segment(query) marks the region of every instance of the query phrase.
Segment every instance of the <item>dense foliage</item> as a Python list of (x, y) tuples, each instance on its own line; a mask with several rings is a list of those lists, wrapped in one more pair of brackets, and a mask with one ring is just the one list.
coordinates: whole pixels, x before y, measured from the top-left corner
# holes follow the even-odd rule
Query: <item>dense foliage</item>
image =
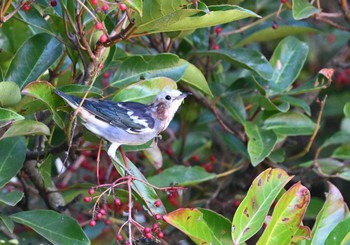
[[(350, 116), (349, 65), (350, 50), (347, 41), (350, 24), (348, 1), (266, 0), (262, 1), (226, 0), (72, 0), (2, 0), (0, 10), (0, 240), (5, 242), (69, 244), (129, 244), (133, 243), (192, 244), (346, 244), (350, 241), (349, 211), (346, 202), (350, 197), (346, 191), (350, 180)], [(175, 88), (192, 94), (184, 102), (169, 127), (155, 145), (150, 142), (140, 146), (123, 146), (118, 153), (118, 163), (107, 156), (108, 143), (85, 129), (80, 120), (67, 104), (53, 92), (54, 88), (82, 98), (92, 97), (117, 101), (134, 101), (149, 104), (157, 94), (166, 89)], [(126, 164), (133, 174), (126, 176), (119, 164)]]

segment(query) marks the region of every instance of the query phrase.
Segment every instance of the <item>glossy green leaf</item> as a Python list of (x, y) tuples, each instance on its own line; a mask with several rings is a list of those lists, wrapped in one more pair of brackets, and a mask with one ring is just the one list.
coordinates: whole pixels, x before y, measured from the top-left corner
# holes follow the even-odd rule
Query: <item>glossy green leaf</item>
[(0, 213), (0, 219), (5, 226), (8, 230), (8, 231), (12, 233), (14, 229), (15, 225), (13, 221), (7, 216)]
[(1, 108), (0, 109), (0, 123), (3, 122), (12, 121), (23, 120), (24, 118), (24, 117), (9, 109)]
[(303, 99), (298, 98), (290, 96), (281, 96), (280, 100), (286, 102), (287, 102), (292, 106), (294, 106), (303, 109), (306, 114), (310, 117), (311, 116), (311, 112), (310, 105)]
[(206, 244), (221, 245), (233, 243), (230, 237), (230, 221), (221, 215), (212, 211), (204, 209), (198, 209), (180, 208), (164, 216), (164, 220), (168, 223), (180, 230), (190, 237), (196, 244)]
[[(59, 86), (59, 90), (70, 95), (81, 97), (85, 96), (86, 92), (89, 90), (90, 86), (86, 85), (74, 84), (70, 84), (60, 87)], [(95, 87), (91, 87), (91, 89), (87, 97), (100, 97), (104, 94), (103, 93), (102, 89)]]
[(350, 143), (350, 132), (346, 131), (338, 131), (330, 137), (324, 141), (324, 142), (321, 146), (321, 148), (324, 148), (328, 146), (340, 144), (346, 144)]
[(338, 188), (329, 182), (328, 181), (329, 191), (326, 200), (322, 208), (317, 217), (314, 225), (312, 231), (312, 237), (310, 241), (306, 241), (307, 245), (311, 244), (313, 245), (324, 244), (327, 238), (330, 233), (337, 225), (339, 223), (344, 220), (345, 214), (345, 203), (343, 198)]
[(271, 130), (268, 130), (261, 128), (257, 125), (251, 122), (246, 122), (244, 125), (245, 131), (248, 137), (249, 137), (248, 146), (248, 151), (252, 165), (255, 166), (262, 162), (265, 158), (269, 156), (273, 149), (277, 141), (277, 137), (275, 133)]
[(12, 61), (6, 75), (6, 80), (10, 81), (14, 81), (21, 89), (30, 82), (37, 79), (59, 58), (62, 53), (63, 48), (61, 43), (55, 38), (45, 33), (40, 33), (28, 39), (18, 51)]
[(331, 156), (332, 158), (341, 159), (343, 160), (350, 159), (350, 144), (346, 144), (344, 145), (343, 145), (335, 149)]
[(325, 241), (325, 245), (330, 245), (339, 244), (341, 245), (350, 244), (350, 235), (349, 237), (350, 231), (350, 220), (349, 218), (345, 220), (337, 224), (337, 225), (329, 234), (326, 240)]
[(13, 105), (17, 103), (21, 100), (21, 97), (20, 90), (17, 84), (13, 82), (3, 81), (4, 82), (0, 82), (0, 106), (5, 107)]
[[(137, 196), (139, 197), (138, 200), (140, 202), (146, 207), (147, 207), (150, 215), (159, 214), (163, 215), (167, 213), (163, 205), (161, 205), (158, 207), (154, 205), (155, 202), (160, 199), (156, 192), (154, 188), (149, 185), (147, 185), (148, 181), (136, 166), (128, 159), (127, 158), (128, 162), (129, 168), (132, 173), (135, 177), (136, 178), (132, 180), (132, 185), (131, 183), (132, 188)], [(123, 169), (122, 171), (120, 167), (114, 160), (113, 163), (116, 168), (121, 175), (123, 175)], [(124, 163), (122, 163), (120, 159), (123, 159), (119, 151), (117, 153), (119, 164), (120, 165), (124, 165)]]
[(204, 93), (210, 96), (210, 97), (214, 97), (209, 87), (206, 79), (201, 71), (194, 65), (190, 63), (183, 59), (180, 59), (179, 65), (180, 64), (188, 65), (186, 70), (181, 80), (182, 81)]
[(0, 140), (0, 157), (1, 155), (0, 162), (0, 189), (7, 183), (17, 174), (22, 167), (25, 159), (26, 153), (26, 146), (23, 137), (14, 137), (12, 138), (4, 139)]
[[(291, 187), (279, 200), (277, 204), (274, 209), (271, 219), (265, 230), (263, 234), (258, 241), (256, 245), (265, 245), (274, 244), (287, 245), (291, 244), (292, 238), (298, 231), (302, 226), (302, 220), (303, 218), (310, 200), (310, 194), (309, 190), (298, 182)], [(311, 236), (311, 231), (307, 228), (308, 229), (309, 237)]]
[(287, 135), (291, 136), (302, 135), (311, 135), (314, 131), (316, 124), (308, 117), (303, 114), (296, 112), (289, 112), (285, 113), (279, 113), (275, 114), (268, 118), (264, 122), (264, 128), (268, 130), (273, 130), (277, 134)]
[(152, 184), (159, 187), (163, 187), (170, 186), (175, 184), (181, 186), (190, 186), (196, 184), (216, 178), (216, 174), (206, 172), (202, 167), (197, 166), (191, 167), (187, 167), (178, 165), (166, 169), (159, 174), (148, 178), (148, 181)]
[(115, 74), (111, 79), (111, 86), (122, 87), (129, 85), (140, 80), (153, 78), (158, 77), (167, 77), (175, 81), (179, 81), (183, 76), (188, 66), (188, 63), (180, 62), (179, 57), (173, 54), (159, 54), (157, 55), (146, 55), (140, 56), (140, 55), (128, 57), (123, 61)]
[(7, 205), (14, 206), (23, 198), (24, 194), (25, 193), (17, 191), (14, 191), (10, 192), (0, 192), (0, 202), (5, 203)]
[(50, 135), (50, 130), (44, 123), (37, 121), (31, 120), (27, 120), (23, 119), (25, 120), (16, 121), (12, 124), (10, 128), (1, 136), (1, 139), (18, 136), (35, 135)]
[(23, 21), (27, 24), (30, 29), (31, 29), (32, 33), (36, 34), (41, 32), (45, 32), (50, 33), (50, 26), (48, 23), (36, 8), (31, 8), (31, 11), (26, 11), (22, 10), (18, 11), (19, 14), (22, 20)]
[(64, 124), (63, 120), (59, 114), (56, 110), (56, 108), (60, 106), (65, 104), (63, 100), (57, 95), (53, 92), (54, 87), (49, 83), (45, 81), (36, 81), (27, 85), (22, 91), (23, 94), (32, 96), (44, 102), (50, 110), (53, 115), (53, 118), (56, 123), (60, 128), (64, 128)]
[(290, 103), (287, 101), (279, 100), (281, 101), (275, 101), (277, 100), (272, 101), (271, 99), (267, 97), (262, 95), (258, 95), (251, 98), (252, 100), (253, 101), (259, 104), (263, 110), (272, 111), (287, 112), (290, 108)]
[(228, 111), (230, 116), (238, 122), (243, 124), (246, 121), (247, 115), (242, 97), (239, 95), (234, 95), (229, 97), (230, 96), (222, 97), (220, 100), (220, 104)]
[(143, 4), (143, 0), (122, 0), (123, 3), (126, 4), (127, 7), (132, 9), (136, 11), (139, 16), (142, 16), (143, 15), (142, 10)]
[(269, 82), (269, 89), (268, 94), (272, 94), (279, 93), (290, 90), (291, 86), (297, 78), (303, 66), (308, 54), (308, 47), (306, 43), (299, 41), (296, 37), (289, 36), (281, 41), (276, 48), (274, 52), (270, 61), (272, 66), (274, 69), (273, 73), (272, 78)]
[(115, 101), (130, 101), (139, 102), (147, 104), (151, 104), (155, 96), (165, 89), (177, 89), (177, 84), (172, 79), (165, 77), (159, 77), (146, 80), (141, 80), (140, 82), (134, 83), (118, 91), (112, 100)]
[(16, 222), (25, 225), (29, 227), (52, 243), (55, 244), (65, 244), (86, 245), (90, 244), (90, 240), (85, 234), (80, 226), (75, 219), (65, 215), (49, 210), (34, 210), (32, 211), (25, 211), (16, 213), (10, 216), (11, 219)]
[(242, 37), (235, 45), (235, 47), (242, 47), (248, 44), (253, 43), (268, 42), (277, 39), (283, 38), (287, 36), (294, 35), (319, 32), (320, 30), (314, 25), (308, 22), (298, 21), (287, 21), (283, 20), (285, 21), (278, 22), (278, 29), (272, 29), (273, 21), (267, 22), (254, 28), (249, 29), (244, 33)]
[(51, 174), (51, 168), (54, 161), (54, 158), (52, 154), (49, 154), (46, 158), (38, 167), (42, 177), (42, 179), (44, 183), (45, 188), (50, 188), (54, 186), (54, 185)]
[(189, 30), (228, 23), (250, 17), (260, 17), (252, 11), (237, 6), (229, 5), (214, 5), (204, 9), (198, 8), (199, 9), (189, 8), (180, 8), (189, 4), (187, 1), (183, 0), (161, 1), (163, 0), (145, 0), (143, 3), (143, 17), (136, 16), (135, 20), (135, 24), (137, 27), (137, 33), (145, 33), (143, 32), (151, 33), (177, 31)]
[(262, 226), (270, 208), (279, 193), (283, 188), (292, 178), (286, 172), (281, 169), (267, 169), (255, 178), (246, 196), (242, 201), (234, 215), (232, 225), (232, 237), (235, 244), (241, 244), (257, 233)]
[(235, 49), (222, 49), (218, 51), (207, 51), (195, 52), (197, 54), (214, 57), (214, 58), (223, 59), (227, 61), (236, 66), (253, 71), (258, 75), (267, 80), (271, 79), (272, 77), (273, 70), (271, 65), (263, 54), (253, 49), (237, 48)]
[(350, 102), (349, 102), (344, 105), (344, 109), (342, 110), (344, 110), (344, 114), (346, 118), (350, 118)]
[(313, 15), (314, 14), (321, 12), (321, 9), (319, 9), (315, 7), (307, 0), (293, 0), (293, 7), (292, 11), (294, 19), (299, 20), (307, 18)]

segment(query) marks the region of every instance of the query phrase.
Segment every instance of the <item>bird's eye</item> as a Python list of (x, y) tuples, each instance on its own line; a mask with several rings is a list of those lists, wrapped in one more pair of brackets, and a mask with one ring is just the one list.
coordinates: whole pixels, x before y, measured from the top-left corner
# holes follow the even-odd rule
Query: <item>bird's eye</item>
[(167, 100), (171, 100), (171, 96), (169, 95), (168, 95), (164, 98)]

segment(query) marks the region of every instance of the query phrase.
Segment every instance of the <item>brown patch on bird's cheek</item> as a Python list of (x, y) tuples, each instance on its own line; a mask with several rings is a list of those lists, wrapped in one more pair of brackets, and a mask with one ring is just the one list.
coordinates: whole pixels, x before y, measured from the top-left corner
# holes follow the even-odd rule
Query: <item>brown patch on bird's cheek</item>
[(158, 105), (156, 112), (156, 116), (159, 120), (163, 120), (162, 121), (166, 119), (166, 105), (162, 103)]

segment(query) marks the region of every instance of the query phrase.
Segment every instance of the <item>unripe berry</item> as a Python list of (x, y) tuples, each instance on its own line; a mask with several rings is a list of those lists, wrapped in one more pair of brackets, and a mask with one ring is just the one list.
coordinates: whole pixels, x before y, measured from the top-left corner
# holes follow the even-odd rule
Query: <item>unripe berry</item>
[(94, 220), (90, 220), (89, 225), (92, 227), (96, 226), (96, 221)]
[(104, 28), (102, 23), (101, 22), (97, 22), (95, 26), (95, 28), (99, 30), (103, 30)]
[(107, 40), (107, 36), (104, 34), (101, 35), (99, 40), (101, 41), (99, 42), (105, 43)]
[(161, 201), (159, 199), (155, 201), (155, 205), (156, 207), (160, 207), (161, 205)]
[(159, 239), (160, 237), (160, 239), (164, 238), (164, 233), (163, 232), (159, 232), (157, 235)]
[(92, 201), (92, 197), (86, 196), (84, 198), (84, 202), (88, 203)]
[(121, 11), (125, 11), (127, 8), (128, 7), (124, 4), (122, 2), (119, 6), (119, 7)]

